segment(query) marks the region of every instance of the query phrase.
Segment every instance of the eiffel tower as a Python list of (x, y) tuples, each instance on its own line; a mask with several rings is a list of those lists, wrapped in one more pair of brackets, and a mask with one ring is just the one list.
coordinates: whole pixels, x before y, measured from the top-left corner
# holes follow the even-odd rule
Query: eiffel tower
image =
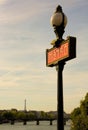
[(24, 112), (27, 112), (26, 103), (26, 98), (24, 101)]

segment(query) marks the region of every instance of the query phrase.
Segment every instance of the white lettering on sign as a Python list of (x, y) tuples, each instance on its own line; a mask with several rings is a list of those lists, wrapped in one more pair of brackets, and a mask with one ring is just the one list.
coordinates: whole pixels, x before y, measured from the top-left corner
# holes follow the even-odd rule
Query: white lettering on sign
[(61, 45), (60, 47), (56, 48), (53, 49), (48, 52), (48, 64), (50, 64), (54, 62), (58, 61), (65, 58), (69, 56), (69, 43), (67, 41), (66, 43)]

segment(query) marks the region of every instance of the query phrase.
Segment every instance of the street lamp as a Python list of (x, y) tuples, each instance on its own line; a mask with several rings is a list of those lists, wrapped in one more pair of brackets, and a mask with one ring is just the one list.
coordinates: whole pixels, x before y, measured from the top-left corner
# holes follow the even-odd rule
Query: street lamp
[(49, 49), (46, 50), (46, 64), (49, 68), (50, 67), (56, 66), (57, 74), (57, 130), (64, 130), (64, 117), (63, 112), (64, 114), (63, 103), (63, 73), (64, 65), (67, 63), (65, 62), (74, 58), (76, 58), (76, 38), (74, 37), (70, 37), (72, 36), (67, 37), (67, 40), (65, 40), (63, 39), (63, 35), (65, 31), (64, 30), (67, 24), (67, 18), (65, 14), (64, 14), (61, 6), (59, 5), (58, 5), (54, 13), (51, 17), (50, 22), (54, 29), (54, 31), (56, 35), (56, 39), (51, 42), (51, 45), (53, 45), (53, 47)]
[(65, 31), (64, 30), (67, 24), (67, 17), (63, 12), (62, 8), (59, 4), (56, 8), (56, 10), (52, 16), (51, 17), (50, 22), (54, 29), (55, 35), (56, 33), (56, 38), (57, 38), (54, 43), (53, 41), (51, 44), (54, 46), (58, 47), (59, 45), (63, 40), (63, 38), (62, 38)]
[[(63, 107), (63, 75), (62, 73), (64, 68), (65, 62), (62, 61), (56, 65), (57, 75), (58, 79), (57, 77), (57, 114), (58, 112), (57, 119), (57, 130), (64, 130), (64, 117), (63, 112), (64, 114)], [(50, 43), (54, 46), (52, 47), (59, 47), (63, 40), (64, 42), (64, 39), (62, 38), (65, 31), (64, 30), (67, 24), (67, 18), (65, 14), (64, 14), (61, 6), (59, 4), (56, 8), (56, 10), (52, 16), (51, 17), (50, 22), (54, 29), (54, 31), (56, 35), (56, 40), (54, 40), (54, 42)]]

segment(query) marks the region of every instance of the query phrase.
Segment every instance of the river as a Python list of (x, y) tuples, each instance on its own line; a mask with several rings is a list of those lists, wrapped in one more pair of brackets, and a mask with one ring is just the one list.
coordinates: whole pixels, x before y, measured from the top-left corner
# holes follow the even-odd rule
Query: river
[[(39, 124), (37, 127), (36, 122), (27, 122), (27, 125), (23, 125), (22, 123), (15, 123), (14, 125), (6, 124), (0, 124), (0, 130), (57, 130), (57, 127), (56, 122), (52, 123), (54, 124), (50, 126), (49, 123), (50, 122), (43, 121), (45, 122), (40, 122), (40, 126)], [(65, 125), (64, 130), (70, 130), (70, 125)]]

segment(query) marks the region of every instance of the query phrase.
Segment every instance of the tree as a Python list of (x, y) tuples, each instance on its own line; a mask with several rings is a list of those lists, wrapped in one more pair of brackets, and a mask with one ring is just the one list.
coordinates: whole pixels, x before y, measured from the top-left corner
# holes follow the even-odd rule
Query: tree
[(73, 119), (81, 114), (81, 111), (79, 107), (78, 107), (76, 108), (75, 108), (73, 112), (71, 114), (71, 118)]
[(84, 100), (81, 101), (80, 109), (81, 109), (83, 115), (88, 116), (88, 93), (87, 93)]
[(85, 97), (85, 99), (80, 102), (80, 107), (74, 109), (72, 113), (71, 114), (72, 124), (72, 128), (70, 129), (75, 130), (88, 130), (88, 92)]
[(35, 119), (36, 117), (34, 113), (33, 112), (29, 112), (28, 115), (28, 119), (31, 120)]

